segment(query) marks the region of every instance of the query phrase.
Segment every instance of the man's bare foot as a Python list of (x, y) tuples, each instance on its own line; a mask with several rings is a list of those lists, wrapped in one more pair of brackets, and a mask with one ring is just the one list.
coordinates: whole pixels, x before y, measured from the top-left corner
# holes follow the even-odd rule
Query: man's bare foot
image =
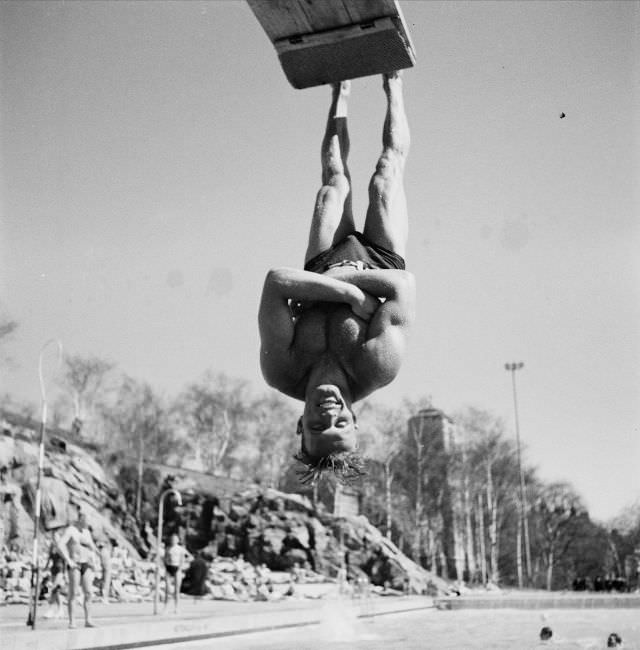
[(334, 117), (347, 117), (347, 112), (348, 98), (350, 94), (351, 81), (347, 80), (332, 85), (332, 99), (334, 106)]
[(393, 85), (402, 83), (402, 70), (398, 70), (391, 72), (383, 74), (383, 85), (384, 91), (388, 93), (390, 89)]
[(350, 93), (351, 81), (349, 80), (345, 80), (338, 83), (331, 84), (332, 89), (332, 93), (334, 97), (338, 96), (348, 97)]

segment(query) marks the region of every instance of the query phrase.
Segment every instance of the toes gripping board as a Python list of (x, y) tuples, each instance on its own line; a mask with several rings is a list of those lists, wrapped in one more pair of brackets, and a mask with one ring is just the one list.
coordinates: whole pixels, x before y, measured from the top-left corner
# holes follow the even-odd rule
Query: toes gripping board
[(246, 0), (274, 46), (285, 74), (292, 86), (299, 89), (412, 67), (415, 63), (415, 51), (399, 5), (398, 0)]

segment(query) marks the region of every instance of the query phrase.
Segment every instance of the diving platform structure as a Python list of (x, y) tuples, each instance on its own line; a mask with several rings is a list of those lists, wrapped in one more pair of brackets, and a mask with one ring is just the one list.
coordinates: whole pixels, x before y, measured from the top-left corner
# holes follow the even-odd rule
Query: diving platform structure
[(300, 89), (408, 68), (416, 63), (415, 51), (398, 0), (246, 0), (274, 47), (286, 77), (294, 88)]

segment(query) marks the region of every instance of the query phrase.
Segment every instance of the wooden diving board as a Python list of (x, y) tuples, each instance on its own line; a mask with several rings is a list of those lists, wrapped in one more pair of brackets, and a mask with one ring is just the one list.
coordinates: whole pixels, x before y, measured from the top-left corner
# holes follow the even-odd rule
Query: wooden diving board
[(399, 5), (398, 0), (246, 0), (274, 46), (285, 74), (292, 86), (299, 89), (412, 67), (415, 63), (415, 51)]

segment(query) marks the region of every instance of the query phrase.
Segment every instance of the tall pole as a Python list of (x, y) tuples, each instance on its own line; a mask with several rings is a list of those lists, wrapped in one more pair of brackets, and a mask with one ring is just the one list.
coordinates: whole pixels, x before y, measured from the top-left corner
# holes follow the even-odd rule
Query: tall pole
[(138, 474), (136, 500), (136, 520), (139, 526), (141, 525), (141, 512), (142, 490), (144, 463), (144, 447), (143, 436), (141, 433), (139, 436), (138, 463)]
[(521, 369), (525, 366), (523, 362), (505, 363), (505, 369), (511, 372), (515, 420), (517, 459), (520, 483), (520, 521), (524, 534), (525, 558), (527, 580), (529, 584), (531, 580), (531, 562), (530, 543), (525, 492), (525, 484), (521, 456), (521, 448), (519, 426), (518, 407), (515, 375), (516, 371)]
[(37, 481), (35, 494), (34, 515), (34, 532), (33, 541), (30, 603), (27, 623), (34, 631), (36, 627), (36, 621), (39, 586), (39, 557), (38, 550), (41, 508), (41, 486), (44, 464), (44, 456), (47, 413), (47, 405), (45, 381), (43, 373), (43, 356), (46, 349), (50, 344), (56, 343), (58, 351), (58, 364), (62, 358), (62, 344), (58, 341), (52, 338), (42, 346), (39, 356), (38, 370), (41, 395), (41, 415), (39, 449)]
[[(159, 578), (161, 557), (162, 534), (163, 524), (164, 498), (170, 493), (175, 494), (179, 506), (183, 505), (180, 492), (174, 488), (168, 488), (160, 496), (158, 517), (157, 540), (156, 556), (155, 579), (154, 602), (154, 615), (158, 614)], [(166, 588), (168, 589), (168, 584)]]

